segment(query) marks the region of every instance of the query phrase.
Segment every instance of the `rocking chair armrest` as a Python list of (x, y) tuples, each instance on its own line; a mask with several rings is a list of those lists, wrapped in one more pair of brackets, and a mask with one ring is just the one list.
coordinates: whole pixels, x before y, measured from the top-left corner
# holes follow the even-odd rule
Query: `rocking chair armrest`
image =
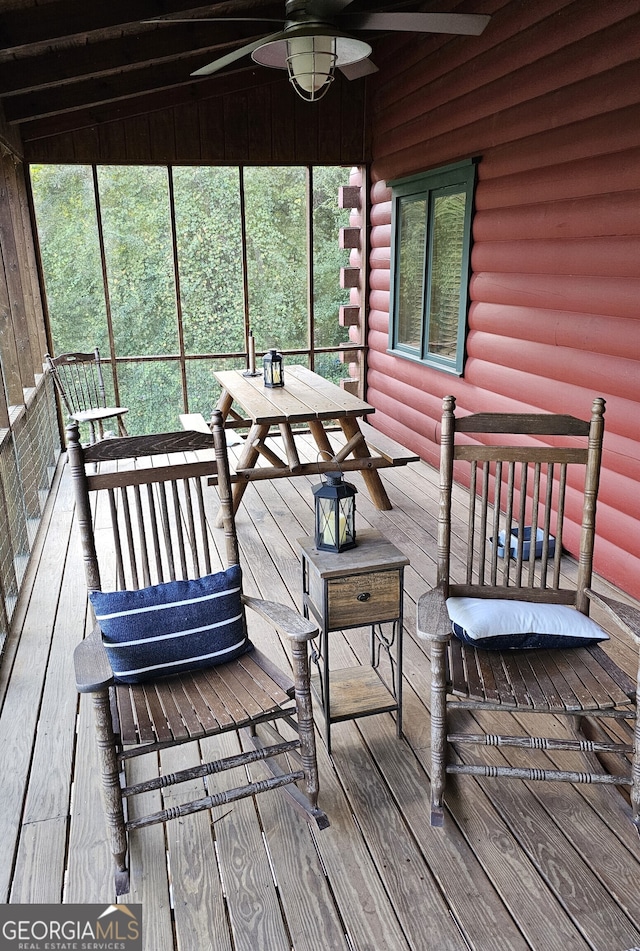
[(417, 605), (417, 633), (419, 637), (432, 641), (446, 643), (452, 638), (452, 624), (447, 610), (445, 593), (442, 587), (438, 586), (420, 596)]
[(588, 588), (584, 591), (591, 602), (602, 609), (606, 615), (632, 637), (636, 644), (640, 647), (640, 610), (628, 604), (599, 594), (592, 589)]
[(102, 642), (102, 636), (99, 626), (96, 625), (90, 634), (76, 646), (73, 656), (76, 682), (76, 687), (79, 693), (91, 693), (106, 689), (114, 683), (113, 672)]
[(285, 605), (248, 596), (243, 594), (242, 599), (243, 603), (267, 621), (278, 631), (294, 641), (305, 642), (315, 637), (318, 633), (318, 627), (308, 619), (304, 617), (297, 611)]

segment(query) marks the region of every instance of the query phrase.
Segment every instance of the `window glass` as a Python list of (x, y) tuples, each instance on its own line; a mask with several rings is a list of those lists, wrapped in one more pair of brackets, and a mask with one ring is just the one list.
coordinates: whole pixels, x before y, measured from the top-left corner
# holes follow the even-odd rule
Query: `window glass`
[(457, 191), (452, 193), (436, 194), (433, 199), (433, 220), (431, 250), (429, 292), (429, 328), (428, 353), (456, 361), (460, 310), (463, 254), (464, 250), (464, 227), (466, 196), (464, 192)]
[(398, 251), (398, 309), (397, 313), (398, 327), (398, 343), (416, 350), (420, 349), (424, 287), (426, 219), (427, 203), (425, 199), (405, 199), (400, 206), (400, 213)]
[(475, 163), (465, 162), (401, 181), (392, 182), (393, 208), (391, 282), (391, 348), (397, 355), (419, 360), (450, 372), (462, 374), (467, 313), (473, 191), (475, 183)]

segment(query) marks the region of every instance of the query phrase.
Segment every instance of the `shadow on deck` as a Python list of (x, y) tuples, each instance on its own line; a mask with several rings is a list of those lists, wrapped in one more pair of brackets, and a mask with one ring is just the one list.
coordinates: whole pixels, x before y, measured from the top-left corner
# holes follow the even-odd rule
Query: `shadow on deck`
[[(142, 903), (144, 947), (148, 951), (223, 949), (238, 951), (354, 951), (495, 951), (587, 951), (624, 951), (640, 946), (640, 846), (625, 798), (613, 788), (492, 781), (461, 777), (449, 784), (445, 829), (429, 826), (429, 660), (415, 635), (415, 603), (420, 593), (435, 582), (437, 472), (419, 463), (382, 473), (394, 510), (377, 512), (363, 489), (358, 496), (358, 527), (374, 526), (407, 555), (404, 601), (404, 741), (397, 740), (392, 713), (332, 725), (332, 758), (319, 740), (321, 804), (332, 822), (329, 829), (315, 834), (276, 792), (132, 834), (132, 890), (126, 900)], [(0, 753), (2, 781), (0, 796), (0, 894), (4, 903), (109, 903), (114, 900), (110, 861), (101, 812), (93, 744), (90, 701), (75, 694), (71, 654), (87, 625), (86, 592), (70, 482), (62, 466), (31, 566), (28, 593), (18, 605), (0, 671)], [(313, 521), (309, 480), (302, 478), (253, 483), (237, 516), (248, 592), (301, 606), (300, 562), (294, 539), (310, 533)], [(364, 630), (332, 635), (332, 667), (368, 662)], [(634, 648), (614, 633), (608, 648), (631, 674), (636, 666)]]

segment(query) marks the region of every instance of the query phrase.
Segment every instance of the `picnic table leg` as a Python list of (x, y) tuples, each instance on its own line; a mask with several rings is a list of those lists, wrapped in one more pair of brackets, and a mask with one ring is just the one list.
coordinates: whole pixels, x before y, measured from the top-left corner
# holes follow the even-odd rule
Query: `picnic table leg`
[[(253, 469), (260, 453), (259, 447), (269, 433), (269, 424), (253, 424), (246, 439), (244, 448), (237, 462), (236, 470)], [(249, 480), (243, 479), (233, 484), (233, 511), (235, 515)], [(220, 509), (216, 518), (215, 527), (222, 527), (222, 513)]]
[(318, 420), (310, 420), (308, 424), (311, 433), (314, 439), (320, 453), (323, 461), (327, 461), (334, 457), (334, 452), (327, 435), (326, 431), (322, 422)]
[[(369, 469), (363, 466), (362, 473), (367, 489), (374, 504), (378, 510), (391, 510), (392, 506), (377, 469)], [(351, 450), (354, 457), (365, 459), (371, 456), (360, 428), (358, 419), (353, 417), (343, 417), (339, 422), (347, 441), (351, 439), (359, 433), (362, 441)]]
[(223, 390), (220, 395), (216, 407), (222, 414), (225, 421), (233, 402), (233, 397), (225, 390)]

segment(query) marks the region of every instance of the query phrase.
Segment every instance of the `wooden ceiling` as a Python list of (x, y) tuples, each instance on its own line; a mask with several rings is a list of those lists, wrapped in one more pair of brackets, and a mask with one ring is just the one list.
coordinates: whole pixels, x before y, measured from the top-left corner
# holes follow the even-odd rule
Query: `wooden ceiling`
[[(260, 36), (280, 30), (284, 20), (284, 0), (227, 0), (194, 6), (195, 0), (0, 0), (0, 98), (6, 122), (29, 138), (72, 130), (126, 116), (132, 116), (253, 86), (282, 81), (283, 72), (256, 65), (248, 55), (220, 73), (204, 78), (191, 78), (191, 72)], [(356, 0), (349, 7), (353, 12), (389, 9), (389, 2)], [(144, 22), (156, 16), (181, 15), (194, 21), (174, 23)], [(222, 17), (266, 18), (258, 22), (224, 22)], [(202, 17), (211, 18), (212, 22), (197, 22)], [(405, 9), (417, 4), (400, 4)]]

